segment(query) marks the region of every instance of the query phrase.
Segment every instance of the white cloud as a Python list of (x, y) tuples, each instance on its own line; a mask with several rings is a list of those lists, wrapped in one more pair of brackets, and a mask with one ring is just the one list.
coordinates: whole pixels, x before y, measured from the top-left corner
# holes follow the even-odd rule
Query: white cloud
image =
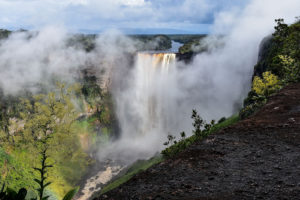
[(146, 4), (147, 3), (143, 0), (121, 0), (121, 2), (120, 0), (121, 4), (128, 6), (134, 6), (132, 7), (139, 6), (145, 6)]
[(88, 4), (88, 0), (70, 0), (66, 2), (69, 4), (78, 5), (87, 5)]
[[(165, 0), (163, 1), (153, 0), (67, 0), (53, 1), (55, 0), (0, 0), (0, 21), (2, 28), (7, 28), (11, 27), (18, 28), (39, 28), (47, 25), (60, 24), (64, 24), (67, 28), (74, 29), (99, 29), (104, 30), (111, 27), (118, 28), (128, 28), (121, 25), (128, 24), (132, 27), (137, 23), (142, 24), (142, 26), (137, 26), (134, 28), (144, 28), (153, 25), (161, 27), (164, 23), (168, 25), (163, 28), (168, 28), (179, 29), (187, 25), (207, 23), (212, 22), (213, 13), (220, 7), (228, 6), (225, 0)], [(235, 2), (240, 6), (239, 0), (231, 0), (231, 2)]]

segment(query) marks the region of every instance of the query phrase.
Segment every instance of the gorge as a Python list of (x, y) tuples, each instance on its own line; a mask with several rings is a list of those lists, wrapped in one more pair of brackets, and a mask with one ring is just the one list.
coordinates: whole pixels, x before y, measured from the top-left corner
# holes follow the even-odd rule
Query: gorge
[[(273, 188), (279, 185), (298, 194), (294, 189), (299, 186), (293, 182), (298, 176), (297, 144), (299, 85), (299, 43), (299, 18), (294, 19), (300, 9), (298, 0), (250, 0), (238, 9), (234, 6), (218, 9), (208, 1), (186, 0), (171, 3), (143, 0), (105, 2), (112, 7), (100, 7), (114, 14), (93, 27), (101, 27), (101, 31), (88, 34), (63, 25), (27, 26), (27, 29), (0, 30), (0, 188), (0, 196), (23, 195), (26, 200), (37, 199), (60, 200), (71, 193), (75, 200), (102, 199), (158, 198), (172, 199), (181, 194), (188, 199), (192, 199), (191, 193), (205, 198), (214, 197), (215, 191), (221, 191), (219, 198), (228, 191), (237, 196), (246, 195), (256, 199), (268, 191), (265, 183), (271, 183)], [(116, 19), (137, 15), (144, 15), (130, 19), (140, 28), (167, 28), (152, 34), (140, 32), (123, 32)], [(67, 4), (72, 4), (69, 11), (102, 3), (94, 0), (67, 1), (58, 5), (62, 8)], [(187, 30), (187, 34), (178, 34), (177, 29), (168, 29), (170, 20)], [(287, 155), (283, 167), (273, 164), (280, 160), (280, 151)], [(192, 19), (192, 15), (212, 21), (209, 26)], [(198, 8), (215, 9), (204, 18)], [(89, 10), (85, 10), (76, 20), (88, 19)], [(274, 166), (274, 177), (268, 177), (268, 169)], [(109, 10), (118, 5), (127, 12)], [(12, 3), (21, 1), (0, 3), (0, 9)], [(259, 194), (254, 192), (256, 184), (260, 186)], [(240, 188), (239, 181), (244, 181), (242, 186), (248, 189)], [(291, 99), (284, 102), (285, 94)], [(281, 197), (279, 186), (276, 195)], [(59, 22), (64, 15), (57, 15)], [(288, 165), (290, 157), (294, 165)], [(127, 20), (121, 26), (128, 26)], [(105, 25), (109, 24), (109, 29), (105, 30)], [(198, 32), (206, 27), (206, 32)], [(258, 170), (253, 175), (251, 169)], [(236, 175), (235, 169), (241, 170)], [(271, 148), (278, 150), (275, 154)], [(4, 18), (0, 18), (0, 26)], [(182, 15), (187, 15), (183, 21)], [(292, 100), (293, 95), (298, 98)]]
[(99, 191), (102, 185), (110, 181), (115, 176), (133, 162), (138, 159), (148, 158), (152, 156), (163, 148), (162, 142), (171, 132), (175, 132), (174, 127), (178, 127), (178, 122), (176, 119), (176, 103), (174, 98), (170, 94), (170, 87), (176, 87), (176, 82), (175, 78), (176, 72), (176, 55), (174, 51), (169, 53), (156, 51), (157, 52), (138, 52), (135, 57), (135, 61), (134, 66), (131, 72), (129, 84), (126, 89), (117, 95), (116, 104), (117, 113), (120, 129), (120, 135), (117, 141), (111, 143), (105, 148), (100, 148), (100, 163), (104, 165), (103, 169), (95, 173), (95, 175), (88, 179), (82, 190), (83, 195), (77, 199), (81, 200), (85, 200), (95, 192)]

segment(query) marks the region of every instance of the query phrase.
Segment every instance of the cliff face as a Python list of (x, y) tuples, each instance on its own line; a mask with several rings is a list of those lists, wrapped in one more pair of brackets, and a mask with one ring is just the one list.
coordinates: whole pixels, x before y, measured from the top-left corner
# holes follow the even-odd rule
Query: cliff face
[(273, 48), (274, 44), (272, 35), (268, 35), (270, 36), (265, 37), (262, 41), (259, 47), (258, 62), (256, 66), (255, 67), (254, 72), (254, 76), (261, 76), (263, 72), (267, 71), (267, 69), (270, 64), (271, 60), (268, 58), (272, 48)]
[(195, 53), (191, 52), (187, 53), (183, 53), (185, 54), (177, 53), (176, 52), (176, 57), (178, 61), (185, 61), (183, 62), (188, 63), (192, 61), (194, 56), (196, 55)]
[(300, 173), (300, 159), (299, 155), (300, 149), (300, 83), (291, 85), (283, 89), (277, 94), (271, 97), (266, 105), (257, 113), (251, 117), (234, 125), (209, 136), (203, 141), (197, 142), (184, 151), (173, 158), (156, 165), (149, 169), (137, 175), (126, 183), (115, 189), (95, 199), (197, 199), (299, 199), (300, 193), (299, 187)]

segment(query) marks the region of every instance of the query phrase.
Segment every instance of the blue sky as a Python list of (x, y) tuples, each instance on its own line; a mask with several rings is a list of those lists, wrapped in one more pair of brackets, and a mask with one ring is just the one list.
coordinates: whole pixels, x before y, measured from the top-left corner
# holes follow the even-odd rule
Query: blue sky
[(69, 31), (76, 32), (100, 32), (109, 29), (119, 29), (124, 32), (133, 34), (150, 33), (208, 33), (212, 24), (214, 23), (215, 17), (218, 13), (225, 12), (232, 10), (241, 10), (251, 0), (0, 0), (0, 28), (13, 29), (38, 29), (50, 25), (57, 25), (66, 27)]

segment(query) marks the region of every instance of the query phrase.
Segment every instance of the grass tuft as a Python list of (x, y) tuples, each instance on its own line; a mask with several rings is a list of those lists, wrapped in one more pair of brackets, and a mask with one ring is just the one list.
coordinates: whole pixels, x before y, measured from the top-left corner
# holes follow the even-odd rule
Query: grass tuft
[(132, 165), (131, 166), (124, 175), (117, 179), (113, 181), (107, 185), (101, 190), (101, 194), (103, 194), (118, 187), (119, 186), (124, 183), (131, 179), (134, 175), (140, 172), (144, 171), (154, 165), (163, 161), (163, 157), (160, 155), (147, 160), (139, 160), (137, 161)]

